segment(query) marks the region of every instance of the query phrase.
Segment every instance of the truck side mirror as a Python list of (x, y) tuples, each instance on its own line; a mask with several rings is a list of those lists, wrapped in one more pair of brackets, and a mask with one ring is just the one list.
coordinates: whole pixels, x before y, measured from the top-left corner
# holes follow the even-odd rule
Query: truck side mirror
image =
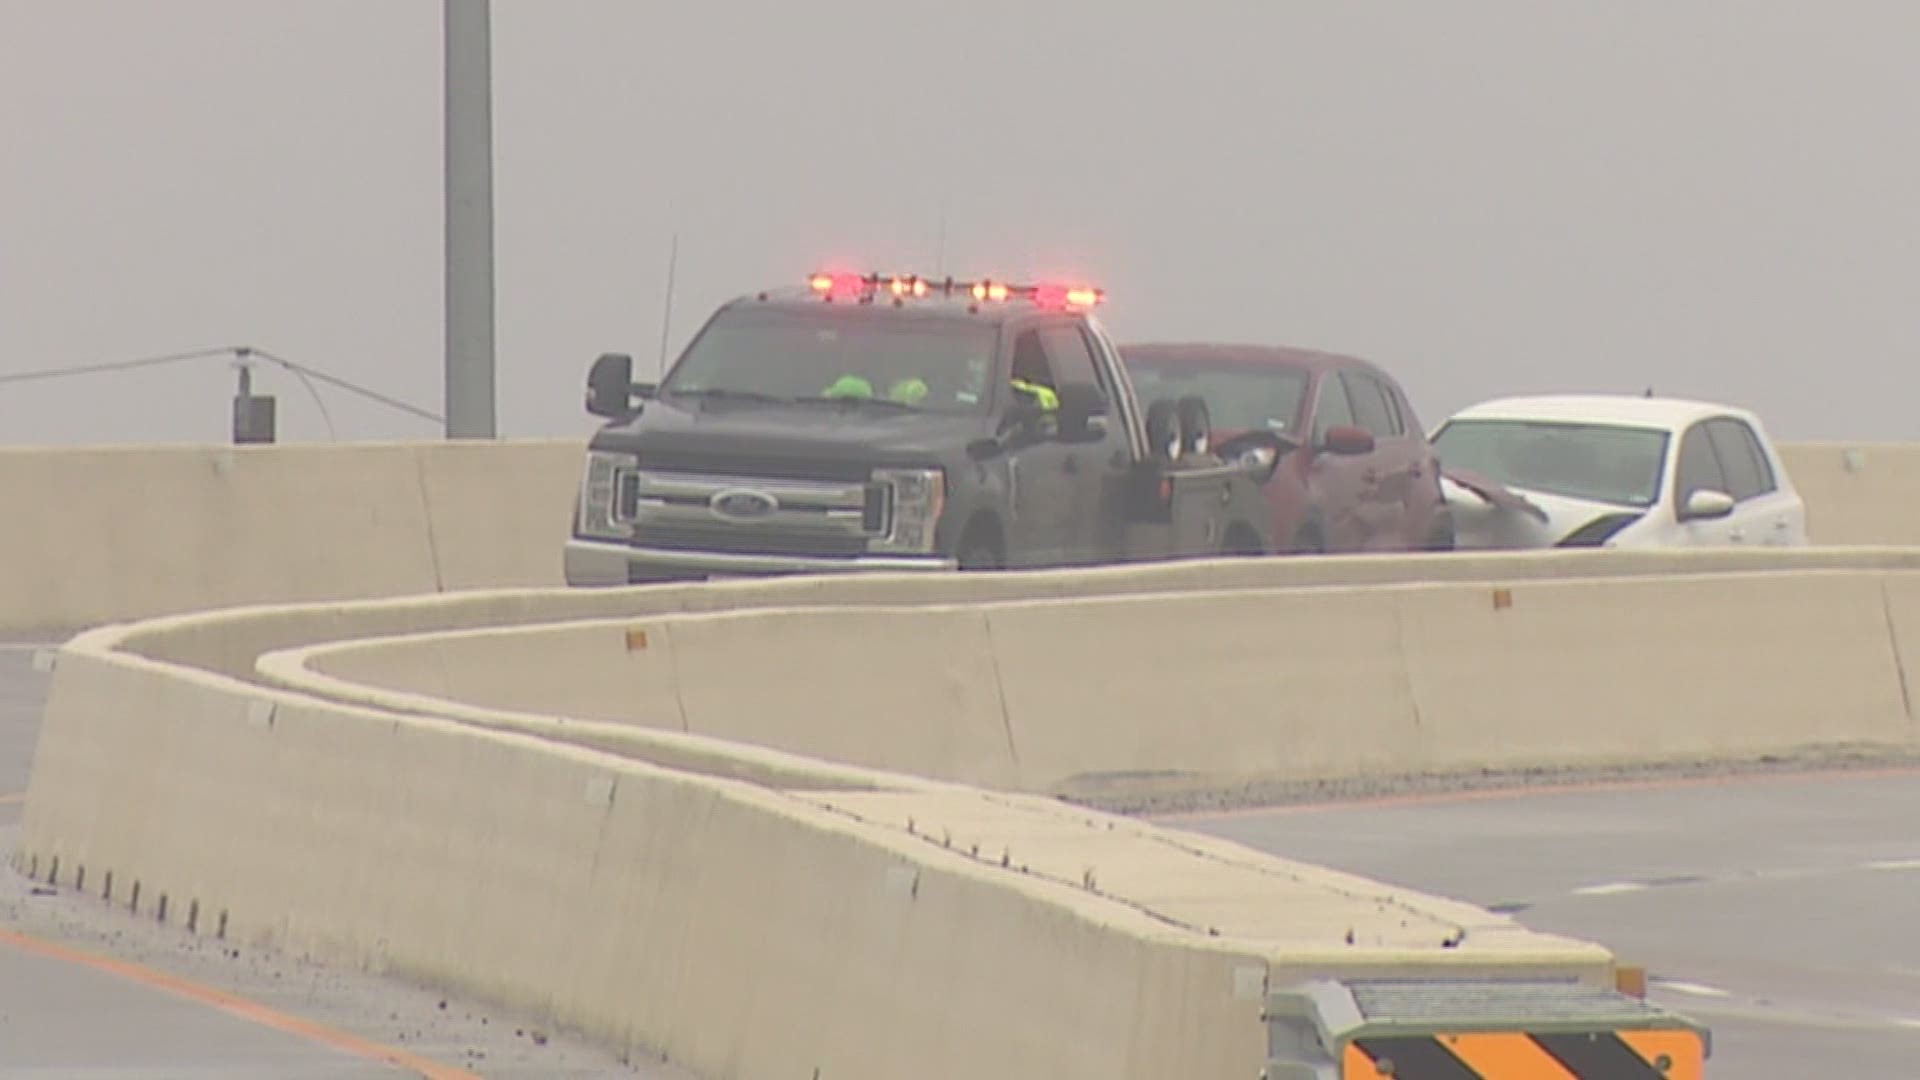
[(1060, 439), (1071, 442), (1097, 440), (1104, 433), (1097, 430), (1093, 422), (1095, 418), (1107, 414), (1107, 402), (1104, 394), (1093, 383), (1069, 383), (1057, 388), (1058, 404), (1057, 416)]
[(634, 414), (633, 400), (632, 361), (631, 355), (620, 353), (603, 353), (593, 362), (588, 375), (585, 408), (592, 415), (613, 419), (624, 419)]

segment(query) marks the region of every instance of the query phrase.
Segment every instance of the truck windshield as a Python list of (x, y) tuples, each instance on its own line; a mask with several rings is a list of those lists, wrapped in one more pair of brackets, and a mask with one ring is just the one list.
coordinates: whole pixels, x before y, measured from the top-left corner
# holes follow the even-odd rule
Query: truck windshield
[(1434, 437), (1433, 446), (1444, 467), (1473, 471), (1504, 485), (1544, 493), (1635, 507), (1651, 506), (1658, 498), (1669, 437), (1665, 431), (1619, 425), (1492, 419), (1448, 421)]
[(973, 413), (984, 409), (997, 346), (997, 329), (990, 324), (912, 317), (890, 318), (886, 313), (818, 311), (766, 308), (737, 308), (719, 313), (690, 346), (660, 389), (664, 397), (707, 397), (781, 403), (872, 400), (890, 408), (952, 413)]
[(1290, 435), (1297, 427), (1303, 396), (1309, 380), (1306, 370), (1297, 367), (1238, 364), (1204, 365), (1127, 357), (1125, 363), (1142, 401), (1198, 394), (1205, 402), (1214, 428), (1224, 431), (1266, 430)]

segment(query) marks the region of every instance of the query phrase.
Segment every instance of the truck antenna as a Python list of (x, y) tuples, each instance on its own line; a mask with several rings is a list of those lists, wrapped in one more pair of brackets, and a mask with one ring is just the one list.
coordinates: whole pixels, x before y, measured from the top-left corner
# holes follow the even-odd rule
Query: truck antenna
[(674, 280), (677, 261), (677, 229), (671, 236), (662, 320), (659, 353), (656, 375), (663, 376), (667, 357), (673, 299)]
[(935, 266), (936, 276), (945, 276), (945, 267), (944, 263), (948, 221), (947, 198), (943, 195), (940, 205)]

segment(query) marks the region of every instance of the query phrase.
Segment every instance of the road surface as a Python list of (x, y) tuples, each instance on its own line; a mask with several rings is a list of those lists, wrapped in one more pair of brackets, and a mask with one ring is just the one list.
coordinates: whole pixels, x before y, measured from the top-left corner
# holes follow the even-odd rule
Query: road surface
[(1709, 1076), (1759, 1080), (1920, 1074), (1920, 769), (1899, 768), (1823, 774), (1770, 775), (1604, 785), (1508, 794), (1482, 792), (1158, 818), (1163, 822), (1419, 890), (1513, 912), (1533, 928), (1599, 942), (1650, 971), (1652, 1000), (1695, 1017), (1714, 1031)]

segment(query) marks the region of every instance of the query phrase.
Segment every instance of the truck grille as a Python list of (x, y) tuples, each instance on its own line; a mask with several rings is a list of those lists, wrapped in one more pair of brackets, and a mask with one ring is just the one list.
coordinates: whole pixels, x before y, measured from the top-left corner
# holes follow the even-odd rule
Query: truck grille
[(683, 550), (848, 558), (865, 552), (870, 538), (886, 534), (890, 508), (885, 487), (864, 481), (690, 473), (661, 469), (650, 456), (644, 469), (622, 472), (616, 491), (616, 517), (634, 527), (636, 544)]
[(870, 476), (870, 465), (862, 462), (841, 462), (801, 459), (786, 459), (704, 450), (693, 451), (676, 449), (659, 450), (648, 448), (643, 454), (648, 470), (664, 473), (729, 478), (741, 483), (750, 483), (757, 479), (835, 481), (864, 484)]

